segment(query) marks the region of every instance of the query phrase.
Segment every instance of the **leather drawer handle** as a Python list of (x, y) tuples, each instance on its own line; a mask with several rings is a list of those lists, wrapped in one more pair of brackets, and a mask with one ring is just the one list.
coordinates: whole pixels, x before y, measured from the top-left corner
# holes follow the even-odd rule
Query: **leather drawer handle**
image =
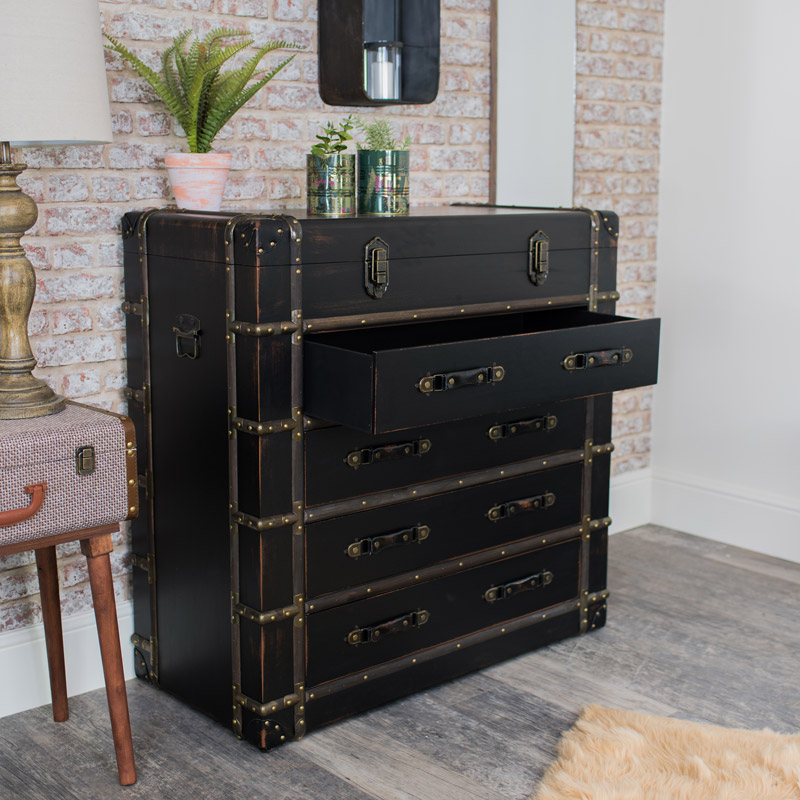
[(553, 581), (553, 573), (548, 570), (544, 570), (540, 572), (508, 583), (492, 587), (485, 592), (483, 596), (484, 600), (490, 603), (516, 595), (520, 593), (537, 589), (550, 585)]
[(363, 644), (378, 642), (387, 636), (416, 629), (427, 623), (431, 614), (426, 610), (418, 610), (388, 621), (373, 626), (352, 630), (345, 640), (350, 644), (355, 646)]
[(412, 456), (422, 456), (431, 450), (431, 442), (427, 439), (420, 439), (415, 441), (392, 444), (352, 451), (346, 456), (345, 461), (349, 467), (357, 468), (362, 465), (383, 461), (396, 460)]
[(502, 366), (494, 365), (492, 366), (425, 376), (420, 379), (417, 386), (420, 392), (427, 395), (436, 392), (449, 391), (467, 386), (491, 385), (502, 381), (505, 376), (505, 370)]
[(548, 508), (554, 505), (556, 498), (552, 492), (546, 492), (539, 495), (507, 502), (490, 508), (486, 515), (490, 521), (494, 522), (534, 510)]
[(563, 368), (569, 371), (581, 370), (609, 366), (615, 366), (629, 363), (633, 357), (632, 349), (626, 348), (614, 349), (566, 355), (562, 361)]
[(38, 512), (42, 505), (47, 487), (46, 481), (24, 487), (24, 492), (32, 496), (30, 504), (26, 507), (18, 509), (13, 509), (0, 512), (0, 527), (10, 526), (27, 520), (31, 518)]
[(489, 439), (493, 441), (498, 441), (504, 438), (508, 438), (538, 431), (549, 431), (555, 429), (557, 425), (557, 417), (553, 415), (548, 415), (531, 419), (518, 421), (492, 426), (487, 432)]
[(375, 554), (387, 549), (413, 543), (420, 543), (428, 539), (431, 529), (426, 525), (417, 525), (417, 526), (358, 540), (348, 546), (346, 552), (350, 558), (358, 558), (362, 556)]

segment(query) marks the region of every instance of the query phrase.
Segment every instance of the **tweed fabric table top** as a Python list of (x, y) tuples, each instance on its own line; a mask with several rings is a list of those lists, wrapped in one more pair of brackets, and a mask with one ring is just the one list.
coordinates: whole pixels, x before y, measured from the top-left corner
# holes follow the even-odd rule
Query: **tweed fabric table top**
[[(70, 403), (63, 412), (44, 417), (0, 422), (0, 513), (30, 506), (31, 496), (24, 488), (46, 482), (43, 505), (32, 517), (8, 526), (0, 526), (0, 545), (30, 541), (47, 536), (115, 523), (136, 515), (136, 494), (135, 442), (131, 426), (121, 417), (88, 407)], [(76, 462), (76, 450), (93, 446), (95, 466), (91, 474), (79, 475)]]

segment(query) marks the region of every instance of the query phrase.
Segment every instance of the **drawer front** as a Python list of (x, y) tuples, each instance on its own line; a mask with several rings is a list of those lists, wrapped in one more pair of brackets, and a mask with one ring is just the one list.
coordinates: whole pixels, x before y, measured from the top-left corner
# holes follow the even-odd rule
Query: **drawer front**
[[(487, 255), (473, 254), (399, 259), (391, 257), (389, 263), (389, 287), (378, 302), (364, 290), (363, 248), (358, 261), (314, 265), (304, 270), (303, 299), (304, 313), (307, 320), (359, 314), (369, 314), (477, 304), (507, 302), (510, 297), (517, 301), (543, 301), (551, 299), (557, 304), (561, 298), (574, 298), (586, 295), (590, 284), (590, 249), (552, 251), (549, 256), (549, 270), (546, 280), (537, 285), (529, 277), (529, 256), (527, 252), (500, 252)], [(604, 266), (616, 255), (616, 251), (605, 248), (600, 258)]]
[(583, 447), (585, 436), (585, 399), (551, 403), (527, 409), (410, 430), (399, 434), (369, 435), (341, 426), (309, 430), (305, 436), (306, 503), (308, 507), (376, 492), (394, 489), (540, 456)]
[(630, 319), (581, 311), (516, 315), (333, 334), (306, 338), (306, 412), (315, 416), (375, 434), (532, 406), (545, 402), (586, 396), (652, 384), (656, 381), (660, 321)]
[(580, 541), (576, 539), (518, 556), (484, 565), (425, 583), (307, 616), (307, 680), (310, 687), (449, 640), (577, 597), (579, 590), (579, 563)]
[(562, 467), (460, 490), (406, 503), (372, 510), (307, 525), (307, 594), (309, 598), (367, 583), (552, 530), (580, 523), (583, 464), (571, 464)]

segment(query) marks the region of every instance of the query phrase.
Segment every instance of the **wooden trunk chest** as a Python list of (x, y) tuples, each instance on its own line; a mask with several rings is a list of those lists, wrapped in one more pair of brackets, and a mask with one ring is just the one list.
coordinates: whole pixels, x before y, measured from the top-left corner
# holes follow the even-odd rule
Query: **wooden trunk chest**
[(133, 528), (136, 659), (138, 674), (205, 711), (264, 749), (341, 718), (539, 646), (601, 626), (605, 621), (611, 392), (656, 381), (659, 322), (614, 316), (618, 222), (614, 214), (584, 210), (451, 207), (419, 209), (409, 217), (328, 219), (276, 215), (155, 211), (127, 215), (123, 220), (130, 404), (140, 444), (142, 513)]

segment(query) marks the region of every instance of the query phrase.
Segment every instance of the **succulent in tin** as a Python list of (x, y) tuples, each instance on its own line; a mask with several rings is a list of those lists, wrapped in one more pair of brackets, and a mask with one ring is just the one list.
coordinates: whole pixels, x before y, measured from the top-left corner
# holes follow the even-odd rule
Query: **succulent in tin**
[(356, 124), (351, 115), (339, 122), (339, 126), (335, 126), (333, 122), (329, 122), (322, 128), (322, 132), (316, 135), (316, 139), (320, 140), (311, 147), (312, 154), (322, 157), (330, 155), (337, 155), (342, 153), (347, 149), (348, 143), (353, 138), (350, 132)]

